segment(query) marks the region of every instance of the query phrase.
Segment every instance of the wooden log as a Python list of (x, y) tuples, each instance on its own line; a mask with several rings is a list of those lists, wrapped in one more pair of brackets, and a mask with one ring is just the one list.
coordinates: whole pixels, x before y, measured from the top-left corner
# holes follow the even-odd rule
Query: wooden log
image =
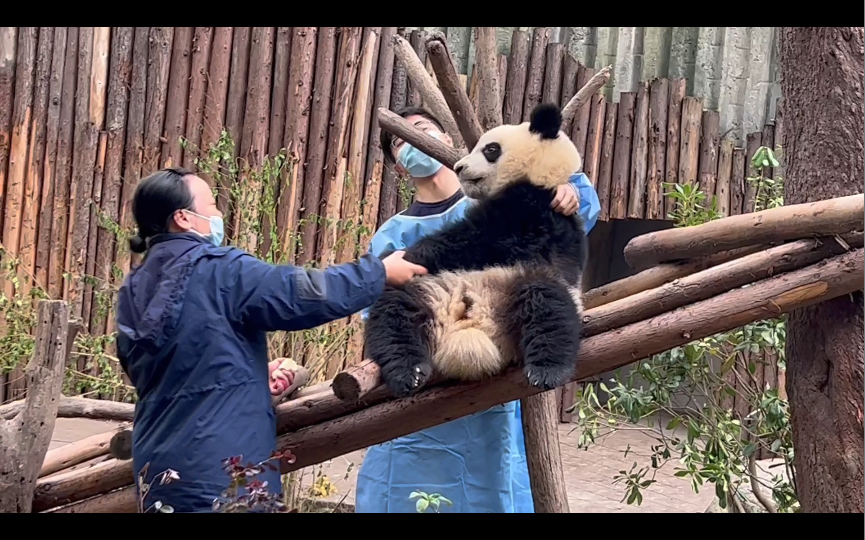
[(586, 311), (639, 293), (663, 285), (672, 281), (732, 260), (767, 249), (769, 245), (755, 245), (735, 250), (726, 251), (707, 257), (659, 265), (630, 276), (587, 291), (583, 296), (583, 306)]
[(67, 341), (69, 334), (69, 311), (66, 302), (41, 300), (37, 308), (37, 325), (35, 334), (34, 351), (26, 369), (28, 393), (19, 414), (0, 423), (0, 478), (0, 513), (31, 513), (40, 468), (48, 450), (54, 429), (58, 405), (64, 379), (64, 372), (67, 355)]
[[(407, 40), (418, 60), (420, 65), (425, 68), (427, 58), (425, 49), (422, 45), (426, 37), (426, 32), (416, 29), (411, 31)], [(407, 105), (413, 107), (422, 107), (424, 104), (424, 99), (420, 92), (420, 83), (415, 84), (410, 76), (407, 82)]]
[[(225, 121), (229, 78), (234, 27), (215, 27), (211, 54), (209, 65), (203, 117), (203, 128), (200, 149), (206, 154), (212, 146), (219, 141)], [(205, 175), (204, 179), (213, 187), (216, 187), (211, 177)]]
[(436, 86), (432, 78), (425, 68), (424, 64), (407, 40), (396, 34), (393, 38), (394, 44), (394, 53), (402, 62), (405, 66), (407, 78), (411, 83), (411, 91), (418, 91), (423, 101), (424, 105), (442, 124), (454, 142), (455, 148), (464, 145), (456, 122), (441, 92)]
[[(396, 213), (400, 205), (399, 188), (399, 179), (393, 166), (383, 167), (382, 180), (382, 189), (381, 193), (378, 220), (379, 226)], [(405, 107), (407, 78), (405, 65), (399, 58), (394, 55), (394, 65), (392, 78), (390, 108), (391, 110), (398, 111)], [(385, 105), (375, 107), (377, 112), (379, 108), (388, 109)], [(397, 28), (397, 35), (405, 29)], [(378, 120), (378, 113), (376, 112), (376, 120)], [(390, 149), (383, 149), (384, 152)]]
[(183, 160), (183, 150), (180, 139), (185, 133), (191, 71), (191, 52), (194, 27), (175, 27), (169, 75), (169, 84), (166, 104), (164, 136), (165, 140), (161, 154), (163, 167), (180, 166)]
[[(776, 317), (806, 305), (811, 305), (847, 294), (859, 289), (865, 276), (865, 257), (860, 249), (787, 274), (778, 275), (746, 288), (741, 288), (617, 330), (585, 339), (582, 344), (574, 380), (586, 379), (689, 342), (763, 319)], [(281, 436), (277, 443), (279, 450), (291, 450), (298, 458), (293, 464), (283, 464), (281, 472), (286, 473), (354, 451), (487, 409), (492, 406), (539, 393), (538, 389), (528, 386), (522, 368), (511, 368), (502, 375), (477, 383), (465, 383), (423, 390), (413, 397), (389, 401), (330, 421)]]
[[(230, 159), (224, 159), (222, 165), (227, 165), (237, 159), (242, 143), (242, 132), (243, 112), (245, 108), (245, 94), (248, 78), (248, 66), (250, 49), (251, 27), (234, 27), (231, 42), (231, 49), (229, 57), (230, 65), (226, 82), (227, 86), (225, 102), (224, 122), (221, 127), (228, 135), (232, 143)], [(234, 234), (232, 213), (235, 209), (235, 204), (231, 199), (235, 189), (229, 178), (224, 178), (217, 186), (217, 205), (224, 216), (226, 227), (225, 233), (228, 238), (232, 238)], [(218, 132), (216, 141), (220, 140), (221, 132)]]
[(54, 38), (55, 27), (40, 27), (36, 57), (36, 65), (34, 81), (33, 107), (26, 161), (27, 172), (25, 177), (19, 261), (20, 269), (24, 278), (20, 284), (21, 295), (28, 296), (32, 286), (40, 287), (34, 280), (36, 269), (38, 227), (40, 220), (40, 203), (43, 191), (44, 162), (46, 158), (46, 136), (49, 90), (51, 75)]
[[(120, 226), (123, 230), (134, 231), (134, 220), (132, 212), (132, 201), (141, 173), (144, 156), (143, 152), (146, 115), (146, 103), (149, 39), (150, 31), (149, 27), (136, 27), (134, 33), (133, 53), (132, 62), (124, 153), (123, 178), (118, 218)], [(130, 271), (131, 255), (128, 242), (117, 242), (115, 253), (115, 263), (124, 277)], [(113, 329), (114, 325), (113, 317), (109, 317), (108, 329)]]
[[(68, 397), (64, 396), (59, 399), (57, 417), (64, 418), (84, 418), (97, 420), (128, 421), (133, 421), (135, 407), (133, 404), (76, 397)], [(23, 399), (0, 406), (0, 419), (10, 419), (20, 412), (24, 404)]]
[[(54, 220), (53, 212), (58, 159), (57, 148), (59, 132), (68, 34), (67, 27), (56, 27), (55, 31), (50, 71), (45, 138), (45, 157), (42, 174), (41, 201), (39, 207), (39, 219), (35, 266), (35, 279), (41, 289), (51, 296), (49, 278), (51, 243)], [(5, 167), (2, 157), (0, 157), (0, 171)], [(0, 195), (0, 208), (3, 208), (2, 195)], [(4, 189), (0, 188), (0, 194)]]
[[(581, 155), (585, 157), (585, 151), (590, 111), (588, 108), (581, 107), (574, 113), (574, 117), (571, 134), (571, 137)], [(587, 86), (588, 82), (595, 74), (595, 70), (581, 65), (578, 73), (577, 84), (578, 92)]]
[(745, 285), (772, 275), (797, 269), (813, 264), (821, 260), (844, 253), (851, 248), (862, 248), (864, 236), (860, 233), (855, 235), (847, 235), (842, 242), (830, 237), (795, 241), (729, 261), (669, 282), (659, 287), (650, 289), (586, 312), (583, 318), (585, 334), (593, 335), (655, 316)]
[(730, 211), (731, 205), (731, 180), (733, 161), (733, 141), (726, 137), (721, 141), (718, 153), (718, 166), (716, 192), (717, 204), (717, 209), (724, 217), (731, 215)]
[(78, 27), (70, 27), (67, 34), (66, 52), (62, 78), (63, 78), (60, 106), (60, 120), (56, 150), (57, 154), (56, 175), (53, 183), (55, 187), (51, 215), (53, 221), (51, 231), (51, 244), (49, 256), (48, 283), (48, 295), (53, 298), (61, 298), (63, 294), (66, 250), (66, 240), (68, 232), (68, 212), (73, 150), (73, 136), (78, 54)]
[(545, 71), (542, 98), (543, 103), (553, 103), (559, 105), (562, 93), (564, 46), (560, 43), (549, 43), (547, 46), (545, 64)]
[(195, 171), (195, 158), (201, 149), (201, 145), (205, 107), (205, 95), (207, 88), (208, 74), (214, 31), (214, 27), (195, 27), (191, 44), (190, 74), (187, 113), (184, 136), (189, 145), (183, 149), (182, 166), (189, 170)]
[[(376, 110), (381, 107), (387, 107), (390, 103), (393, 84), (393, 77), (395, 65), (393, 51), (393, 37), (396, 33), (396, 27), (383, 27), (380, 40), (378, 65), (375, 84), (375, 96), (370, 113), (371, 121), (366, 168), (367, 173), (366, 198), (370, 203), (364, 206), (363, 217), (364, 229), (361, 233), (361, 247), (369, 246), (374, 231), (384, 223), (381, 219), (383, 202), (386, 196), (384, 182), (386, 176), (383, 152), (380, 139), (381, 129), (377, 120)], [(437, 77), (440, 85), (444, 84), (441, 77)]]
[[(239, 206), (233, 214), (235, 220), (234, 233), (234, 244), (251, 253), (258, 253), (261, 242), (260, 231), (262, 186), (260, 176), (254, 172), (262, 167), (267, 152), (274, 37), (274, 27), (253, 27), (251, 37), (249, 78), (247, 83), (241, 152), (245, 162), (238, 175), (240, 200), (236, 202)], [(270, 188), (275, 192), (275, 185)]]
[(699, 187), (706, 195), (706, 202), (709, 206), (715, 193), (717, 179), (719, 134), (720, 114), (716, 111), (707, 110), (703, 112), (701, 127), (702, 126), (700, 145), (699, 166)]
[(318, 27), (294, 27), (294, 35), (292, 39), (292, 58), (290, 69), (286, 112), (285, 131), (283, 135), (283, 143), (288, 152), (288, 164), (280, 179), (278, 204), (276, 211), (276, 226), (280, 236), (280, 243), (276, 255), (276, 260), (290, 261), (294, 259), (297, 250), (296, 233), (305, 182), (309, 130), (318, 32)]
[[(278, 27), (274, 36), (275, 48), (273, 59), (273, 70), (272, 87), (270, 101), (269, 133), (267, 137), (267, 156), (272, 159), (279, 155), (283, 148), (283, 138), (285, 129), (287, 98), (290, 70), (291, 48), (293, 32), (291, 27)], [(261, 230), (259, 254), (272, 254), (273, 240), (273, 220), (275, 212), (271, 210), (261, 215)], [(280, 192), (279, 179), (277, 185), (270, 190), (273, 200), (274, 207), (278, 209)]]
[(644, 219), (646, 211), (647, 174), (649, 145), (648, 135), (649, 129), (649, 91), (647, 83), (640, 83), (638, 90), (636, 100), (634, 116), (634, 131), (632, 144), (631, 167), (627, 218)]
[[(349, 121), (355, 82), (359, 65), (357, 59), (359, 55), (361, 36), (359, 27), (343, 27), (336, 67), (336, 77), (332, 121), (328, 139), (325, 170), (326, 174), (323, 185), (322, 197), (326, 202), (318, 243), (318, 255), (323, 267), (336, 263), (335, 246), (337, 246), (341, 205), (345, 186), (346, 161), (343, 157), (349, 136)], [(422, 69), (422, 65), (417, 59), (417, 63)]]
[(732, 163), (730, 197), (730, 215), (738, 215), (742, 213), (744, 208), (745, 192), (746, 150), (742, 148), (733, 148)]
[(445, 41), (435, 34), (427, 43), (428, 56), (440, 85), (440, 89), (454, 117), (461, 135), (468, 149), (473, 148), (484, 131), (473, 109), (467, 93), (460, 81)]
[[(502, 124), (503, 119), (500, 102), (499, 89), (505, 82), (499, 80), (499, 74), (497, 58), (497, 50), (496, 27), (475, 27), (475, 53), (476, 57), (475, 68), (478, 78), (479, 99), (478, 106), (478, 118), (481, 126), (486, 131)], [(471, 150), (473, 146), (466, 144), (467, 150)]]
[[(123, 184), (123, 158), (126, 135), (127, 108), (131, 81), (135, 27), (119, 27), (114, 30), (112, 38), (111, 66), (108, 90), (105, 127), (107, 132), (104, 168), (100, 199), (102, 215), (113, 223), (120, 223), (120, 207)], [(112, 285), (112, 267), (116, 250), (115, 231), (102, 225), (101, 220), (96, 220), (93, 225), (99, 222), (95, 264), (95, 274), (99, 282), (97, 288), (98, 294), (107, 294)], [(90, 327), (92, 333), (105, 334), (107, 327), (107, 314), (96, 309), (91, 311)]]
[(507, 80), (508, 68), (508, 57), (504, 55), (498, 55), (498, 59), (499, 85), (499, 98), (498, 105), (503, 117), (505, 93), (505, 85)]
[(527, 32), (520, 30), (514, 30), (512, 37), (511, 44), (508, 75), (505, 86), (505, 97), (503, 115), (503, 123), (511, 125), (521, 123), (528, 68), (530, 49), (530, 39)]
[(532, 110), (541, 102), (543, 91), (543, 85), (546, 56), (546, 49), (550, 39), (551, 28), (547, 27), (535, 27), (533, 31), (531, 50), (527, 67), (527, 76), (521, 122), (529, 121)]
[(325, 161), (330, 121), (331, 106), (334, 87), (334, 69), (336, 57), (336, 27), (319, 27), (316, 51), (314, 82), (307, 148), (307, 159), (304, 172), (304, 185), (300, 224), (300, 245), (297, 252), (296, 262), (300, 265), (305, 265), (313, 261), (316, 255), (316, 240), (319, 229), (318, 217), (323, 216), (326, 200), (322, 199), (322, 182), (325, 171)]
[(666, 219), (664, 204), (664, 190), (663, 183), (667, 181), (666, 174), (667, 157), (668, 113), (670, 102), (669, 96), (670, 92), (669, 79), (657, 78), (651, 81), (650, 88), (648, 146), (649, 144), (646, 208), (646, 219), (655, 220), (662, 220)]
[[(575, 95), (578, 89), (577, 84), (577, 79), (581, 66), (580, 62), (573, 57), (567, 50), (564, 55), (563, 64), (562, 85), (560, 105), (563, 109)], [(573, 129), (573, 119), (564, 125), (562, 130), (566, 133), (571, 133)]]
[(625, 219), (627, 212), (630, 171), (630, 165), (632, 150), (632, 140), (635, 109), (636, 93), (632, 92), (621, 92), (618, 107), (618, 116), (616, 124), (615, 146), (611, 184), (610, 210), (609, 217), (613, 219)]
[(120, 488), (133, 484), (133, 464), (131, 460), (121, 461), (113, 459), (96, 464), (89, 468), (63, 472), (37, 480), (33, 498), (32, 512), (40, 512), (63, 505), (79, 501)]
[(773, 140), (774, 144), (773, 149), (779, 162), (779, 166), (773, 169), (773, 176), (776, 180), (785, 178), (784, 157), (785, 153), (784, 132), (784, 110), (783, 112), (784, 101), (783, 97), (779, 97), (776, 101)]
[(746, 136), (745, 172), (744, 183), (744, 197), (742, 213), (751, 213), (755, 211), (757, 190), (757, 181), (753, 179), (759, 176), (756, 170), (752, 165), (752, 159), (761, 145), (761, 141), (762, 133), (760, 132), (751, 133)]
[(163, 133), (174, 32), (174, 27), (151, 27), (149, 40), (148, 63), (146, 82), (146, 112), (144, 138), (144, 150), (141, 167), (141, 176), (145, 177), (159, 169), (162, 145), (161, 141)]
[[(558, 402), (555, 398), (555, 391), (549, 391), (522, 399), (522, 424), (526, 442), (526, 456), (535, 513), (569, 513), (569, 508), (558, 434)], [(548, 442), (544, 445), (530, 444), (529, 441)]]
[(380, 384), (380, 373), (377, 365), (371, 360), (367, 360), (359, 364), (339, 373), (334, 377), (332, 385), (334, 395), (341, 401), (356, 402), (363, 398)]
[[(87, 235), (85, 276), (96, 276), (96, 267), (98, 228), (98, 222), (99, 216), (97, 210), (100, 207), (107, 147), (107, 131), (101, 130), (98, 135), (96, 158), (94, 169), (92, 190), (90, 198), (91, 202), (89, 210), (89, 226)], [(99, 327), (104, 320), (105, 313), (101, 313), (99, 308), (94, 309), (94, 287), (99, 285), (93, 283), (91, 279), (87, 279), (85, 284), (82, 308), (82, 320), (88, 332), (95, 335), (104, 334), (104, 328)], [(98, 375), (99, 371), (98, 365), (92, 364), (88, 370), (91, 375)], [(95, 320), (97, 326), (93, 326)]]
[(602, 154), (602, 149), (606, 108), (607, 103), (605, 98), (599, 94), (592, 95), (590, 111), (590, 118), (586, 146), (584, 158), (583, 171), (594, 185), (598, 185), (599, 179), (599, 172)]
[(702, 104), (700, 99), (691, 96), (687, 96), (683, 99), (682, 106), (679, 170), (678, 175), (678, 183), (697, 185), (698, 179), (699, 147), (699, 141), (701, 132)]
[(599, 221), (608, 221), (610, 217), (610, 209), (612, 189), (612, 175), (614, 167), (614, 153), (618, 114), (618, 103), (608, 102), (606, 106), (598, 178), (596, 182), (599, 201), (601, 208), (599, 216)]
[(670, 229), (651, 233), (634, 238), (625, 246), (624, 257), (631, 267), (640, 270), (664, 262), (697, 257), (756, 244), (771, 243), (864, 230), (865, 196), (859, 194), (839, 198), (804, 204), (790, 205), (750, 214), (716, 220), (696, 226)]
[(63, 470), (107, 454), (109, 448), (109, 444), (116, 433), (129, 429), (129, 424), (124, 424), (110, 431), (91, 436), (47, 452), (39, 473), (39, 478), (45, 477)]
[[(683, 101), (686, 94), (686, 78), (670, 79), (669, 88), (670, 95), (668, 108), (667, 131), (666, 175), (666, 183), (673, 185), (679, 183), (679, 172), (681, 148), (681, 126), (683, 106)], [(664, 220), (675, 209), (676, 199), (668, 196), (665, 200)], [(665, 189), (665, 193), (669, 190)]]
[[(17, 61), (17, 43), (18, 27), (0, 27), (0, 209), (5, 209), (6, 194), (7, 167), (10, 154), (10, 137), (13, 113), (13, 101), (15, 82), (15, 72)], [(0, 241), (4, 240), (3, 236), (5, 211), (4, 216), (0, 216)], [(3, 399), (3, 378), (0, 376), (0, 399)]]
[[(28, 137), (32, 120), (33, 91), (38, 39), (38, 27), (21, 27), (18, 32), (17, 55), (9, 157), (2, 239), (5, 251), (4, 260), (20, 257), (20, 241), (26, 177)], [(21, 384), (12, 382), (21, 380), (23, 372), (21, 367), (9, 374), (9, 393), (6, 399), (17, 399), (25, 390)], [(6, 280), (5, 273), (0, 278), (0, 283), (4, 283), (4, 291), (7, 298), (15, 297), (16, 289), (13, 279)], [(22, 270), (19, 266), (17, 273), (18, 281), (23, 281)]]
[(83, 513), (87, 514), (118, 513), (128, 514), (129, 513), (138, 513), (137, 492), (135, 486), (129, 486), (103, 495), (101, 494), (91, 498), (60, 507), (49, 509), (41, 513)]
[(451, 168), (463, 155), (460, 151), (416, 128), (394, 113), (383, 108), (378, 108), (378, 120), (381, 127), (416, 147), (421, 151), (439, 161), (445, 166)]
[(563, 119), (562, 126), (567, 126), (569, 122), (573, 121), (577, 115), (581, 113), (584, 109), (585, 104), (588, 103), (592, 96), (606, 84), (611, 74), (612, 66), (607, 66), (596, 73), (589, 78), (585, 85), (581, 86), (572, 99), (563, 107), (562, 114)]

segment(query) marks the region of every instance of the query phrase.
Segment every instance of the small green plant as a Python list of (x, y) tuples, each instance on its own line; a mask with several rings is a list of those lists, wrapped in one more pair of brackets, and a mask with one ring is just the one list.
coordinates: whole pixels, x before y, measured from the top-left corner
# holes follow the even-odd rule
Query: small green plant
[(416, 511), (419, 513), (425, 513), (428, 509), (432, 508), (435, 513), (440, 513), (439, 509), (441, 504), (443, 503), (450, 507), (453, 506), (452, 501), (437, 493), (432, 494), (430, 495), (421, 491), (415, 491), (410, 494), (409, 500), (417, 499), (416, 504)]
[(723, 217), (717, 210), (717, 198), (713, 196), (709, 205), (705, 205), (706, 194), (691, 184), (677, 184), (663, 183), (664, 187), (671, 190), (665, 194), (674, 199), (677, 203), (674, 210), (669, 213), (668, 218), (673, 220), (676, 227), (685, 227), (697, 225)]
[(759, 211), (783, 206), (783, 179), (778, 175), (771, 177), (766, 176), (766, 169), (780, 167), (774, 151), (766, 146), (762, 146), (757, 149), (751, 161), (751, 168), (756, 172), (746, 180), (755, 186), (755, 195), (754, 199), (755, 211)]

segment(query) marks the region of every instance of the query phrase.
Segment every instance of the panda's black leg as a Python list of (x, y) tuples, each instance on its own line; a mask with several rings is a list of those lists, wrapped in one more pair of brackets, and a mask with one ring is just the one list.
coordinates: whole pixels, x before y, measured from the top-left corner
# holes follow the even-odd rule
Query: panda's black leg
[(365, 343), (366, 355), (380, 366), (382, 380), (396, 397), (408, 396), (420, 389), (426, 382), (432, 373), (429, 330), (432, 312), (424, 301), (424, 297), (419, 287), (410, 283), (402, 288), (387, 287), (377, 302), (372, 306), (365, 327)]
[(530, 384), (544, 390), (550, 390), (562, 386), (571, 380), (575, 372), (577, 356), (581, 340), (582, 322), (569, 290), (565, 285), (540, 271), (530, 270), (514, 283), (511, 308), (508, 313), (508, 326), (512, 335), (519, 336), (520, 351), (523, 355), (525, 372)]

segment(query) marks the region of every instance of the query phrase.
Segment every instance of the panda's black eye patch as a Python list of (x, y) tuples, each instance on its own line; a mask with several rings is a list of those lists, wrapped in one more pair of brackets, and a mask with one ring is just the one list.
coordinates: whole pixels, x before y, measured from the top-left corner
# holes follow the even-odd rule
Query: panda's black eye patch
[(485, 158), (489, 163), (493, 163), (497, 161), (501, 155), (501, 146), (497, 143), (489, 143), (483, 148), (482, 152)]

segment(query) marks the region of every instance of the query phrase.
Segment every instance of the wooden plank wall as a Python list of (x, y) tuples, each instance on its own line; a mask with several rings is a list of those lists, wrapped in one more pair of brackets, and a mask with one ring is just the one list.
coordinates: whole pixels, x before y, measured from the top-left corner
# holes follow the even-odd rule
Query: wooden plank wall
[[(234, 156), (256, 167), (286, 147), (295, 162), (276, 187), (275, 223), (258, 211), (263, 195), (257, 176), (240, 175), (240, 186), (216, 186), (229, 233), (243, 236), (234, 242), (248, 249), (269, 250), (274, 229), (278, 253), (301, 264), (328, 264), (351, 259), (358, 248), (364, 251), (374, 230), (409, 202), (393, 170), (383, 166), (375, 108), (420, 104), (420, 96), (406, 79), (404, 67), (394, 60), (392, 37), (404, 35), (425, 60), (424, 34), (394, 27), (0, 27), (0, 234), (5, 262), (15, 261), (22, 292), (36, 287), (52, 298), (67, 298), (91, 335), (114, 332), (113, 314), (100, 306), (96, 293), (114, 290), (137, 259), (115, 235), (116, 227), (132, 230), (131, 199), (138, 181), (160, 167), (181, 165), (195, 170), (196, 147), (206, 150), (218, 142), (224, 129), (234, 138)], [(663, 194), (662, 182), (696, 182), (719, 197), (719, 208), (735, 215), (753, 208), (745, 178), (750, 157), (759, 145), (780, 141), (780, 122), (748, 137), (745, 149), (718, 135), (718, 112), (704, 111), (699, 99), (685, 95), (685, 80), (650, 80), (612, 104), (598, 94), (567, 129), (584, 157), (584, 169), (598, 189), (602, 204), (602, 219), (665, 219), (672, 207)], [(551, 43), (549, 28), (536, 28), (531, 34), (515, 31), (510, 56), (498, 59), (504, 88), (501, 99), (505, 123), (527, 121), (533, 105), (545, 100), (565, 104), (596, 71), (574, 60), (560, 43)], [(343, 245), (336, 241), (339, 219), (361, 225), (362, 233)], [(25, 385), (18, 372), (9, 375), (5, 400), (21, 397)], [(230, 212), (238, 190), (245, 211)], [(11, 297), (13, 281), (1, 280), (0, 287)], [(477, 86), (473, 78), (466, 83), (475, 103)], [(357, 341), (351, 354), (360, 357)]]

